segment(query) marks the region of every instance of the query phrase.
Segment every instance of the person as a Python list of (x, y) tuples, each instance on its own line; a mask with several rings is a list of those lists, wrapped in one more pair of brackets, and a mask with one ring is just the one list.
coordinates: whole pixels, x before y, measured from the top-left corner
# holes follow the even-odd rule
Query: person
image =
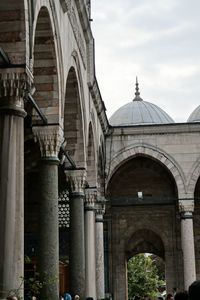
[(188, 295), (187, 291), (180, 291), (176, 293), (174, 297), (174, 300), (188, 300)]
[(69, 293), (65, 293), (64, 296), (64, 300), (72, 300), (72, 298), (70, 294)]
[(200, 280), (197, 280), (195, 281), (190, 285), (188, 290), (189, 298), (191, 300), (199, 300), (200, 298)]
[(174, 299), (172, 294), (170, 293), (168, 293), (166, 299), (167, 300), (173, 300)]

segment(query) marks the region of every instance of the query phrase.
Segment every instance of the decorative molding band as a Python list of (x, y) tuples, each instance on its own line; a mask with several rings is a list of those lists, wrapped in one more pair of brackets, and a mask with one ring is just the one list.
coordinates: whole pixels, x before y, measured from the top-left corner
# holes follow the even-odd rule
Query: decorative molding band
[(35, 140), (36, 141), (38, 141), (40, 146), (41, 156), (44, 159), (57, 159), (58, 161), (58, 154), (60, 150), (60, 147), (63, 142), (64, 138), (63, 137), (63, 131), (59, 125), (51, 125), (47, 126), (43, 126), (45, 127), (37, 126), (33, 127), (33, 132)]
[(79, 169), (75, 170), (67, 170), (65, 171), (66, 179), (70, 186), (71, 192), (72, 194), (76, 194), (79, 195), (84, 196), (84, 190), (86, 182), (86, 170), (84, 169)]

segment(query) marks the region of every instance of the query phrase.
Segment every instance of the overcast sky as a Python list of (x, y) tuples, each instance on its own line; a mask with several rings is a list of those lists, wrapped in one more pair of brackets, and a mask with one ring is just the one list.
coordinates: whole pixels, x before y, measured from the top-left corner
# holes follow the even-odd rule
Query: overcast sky
[(107, 109), (107, 114), (109, 118), (119, 107), (129, 102), (134, 98), (135, 88), (135, 77), (138, 76), (141, 96), (144, 100), (154, 103), (163, 109), (177, 122), (186, 122), (190, 114), (200, 103), (200, 0), (92, 0), (92, 28), (95, 41), (96, 63), (96, 74), (102, 96)]

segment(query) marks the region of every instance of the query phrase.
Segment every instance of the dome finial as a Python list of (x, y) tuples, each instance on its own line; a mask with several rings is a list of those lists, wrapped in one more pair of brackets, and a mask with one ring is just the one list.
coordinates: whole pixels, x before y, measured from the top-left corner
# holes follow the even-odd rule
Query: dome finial
[(135, 91), (136, 89), (135, 94), (135, 99), (134, 97), (133, 101), (142, 101), (143, 100), (140, 96), (139, 87), (138, 78), (136, 75), (136, 82), (135, 87), (136, 85)]

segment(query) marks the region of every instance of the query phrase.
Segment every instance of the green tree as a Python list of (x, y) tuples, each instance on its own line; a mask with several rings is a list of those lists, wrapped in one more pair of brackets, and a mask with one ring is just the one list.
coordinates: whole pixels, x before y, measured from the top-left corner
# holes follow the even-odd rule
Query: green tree
[(159, 278), (158, 274), (158, 270), (154, 261), (151, 257), (145, 254), (139, 254), (129, 259), (128, 264), (128, 289), (129, 299), (134, 299), (134, 296), (140, 296), (142, 297), (147, 296), (151, 298), (155, 297), (158, 291), (159, 286), (162, 282)]

